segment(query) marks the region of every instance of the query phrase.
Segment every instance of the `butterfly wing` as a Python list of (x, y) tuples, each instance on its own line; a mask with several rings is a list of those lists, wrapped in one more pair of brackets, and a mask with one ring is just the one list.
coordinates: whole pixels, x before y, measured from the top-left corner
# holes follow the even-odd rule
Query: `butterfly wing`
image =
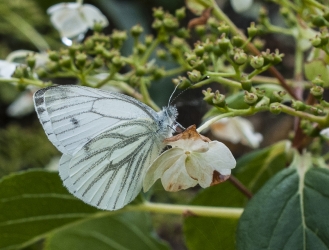
[(102, 209), (113, 210), (119, 209), (134, 199), (141, 190), (143, 178), (148, 167), (159, 154), (163, 146), (162, 142), (164, 138), (159, 132), (160, 128), (157, 122), (158, 117), (156, 112), (139, 101), (125, 95), (79, 86), (59, 86), (39, 90), (35, 93), (34, 100), (37, 113), (43, 127), (50, 140), (63, 154), (60, 163), (59, 172), (64, 184), (70, 192), (87, 203)]
[(155, 120), (157, 117), (157, 113), (149, 107), (133, 98), (119, 93), (72, 85), (62, 85), (64, 86), (51, 87), (39, 90), (35, 93), (34, 98), (35, 108), (41, 123), (50, 141), (64, 154), (71, 155), (94, 137), (108, 128), (122, 121), (130, 121), (142, 118)]
[(102, 209), (111, 210), (115, 210), (121, 208), (133, 200), (141, 190), (144, 177), (147, 169), (159, 154), (162, 148), (162, 142), (159, 138), (157, 131), (157, 125), (153, 120), (137, 119), (136, 120), (123, 122), (109, 129), (92, 139), (71, 157), (66, 155), (62, 157), (59, 170), (65, 186), (77, 197), (87, 203)]

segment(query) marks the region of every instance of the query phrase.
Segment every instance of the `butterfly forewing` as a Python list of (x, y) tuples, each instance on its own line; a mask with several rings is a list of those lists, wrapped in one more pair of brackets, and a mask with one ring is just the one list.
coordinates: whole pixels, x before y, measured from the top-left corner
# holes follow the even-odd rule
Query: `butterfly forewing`
[(40, 120), (51, 142), (64, 154), (72, 154), (79, 149), (93, 137), (115, 124), (124, 120), (128, 121), (138, 118), (146, 118), (155, 119), (157, 114), (149, 107), (134, 99), (119, 93), (110, 92), (78, 86), (62, 86), (58, 87), (52, 87), (40, 90), (34, 96), (36, 110)]
[(145, 173), (148, 168), (158, 155), (163, 147), (163, 141), (166, 137), (171, 135), (170, 128), (176, 116), (176, 109), (172, 107), (157, 113), (144, 104), (126, 95), (78, 86), (59, 86), (44, 89), (37, 91), (34, 97), (36, 111), (49, 139), (63, 154), (60, 161), (59, 172), (64, 184), (70, 192), (87, 203), (102, 209), (113, 210), (119, 209), (134, 199), (140, 191)]

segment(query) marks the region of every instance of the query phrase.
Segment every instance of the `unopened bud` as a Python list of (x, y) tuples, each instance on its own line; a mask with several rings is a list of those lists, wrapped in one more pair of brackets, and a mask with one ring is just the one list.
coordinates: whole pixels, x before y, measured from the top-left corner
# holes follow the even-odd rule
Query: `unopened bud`
[(220, 107), (224, 107), (226, 106), (225, 97), (224, 95), (220, 94), (220, 93), (217, 89), (215, 93), (215, 94), (212, 100), (212, 103), (217, 106)]
[(258, 99), (257, 95), (253, 93), (246, 91), (245, 90), (244, 100), (245, 104), (246, 102), (247, 104), (252, 106), (255, 105)]
[(196, 82), (200, 81), (201, 77), (201, 75), (200, 71), (194, 69), (191, 73), (190, 71), (188, 72), (187, 73), (188, 77), (191, 81), (192, 82)]
[(186, 14), (186, 8), (184, 7), (181, 8), (176, 10), (175, 15), (178, 19), (182, 19), (185, 18)]
[(248, 57), (246, 53), (242, 50), (240, 49), (236, 49), (233, 57), (235, 63), (239, 65), (242, 65), (246, 63), (248, 59)]
[(257, 35), (258, 31), (258, 29), (256, 27), (254, 22), (251, 22), (250, 26), (251, 27), (247, 28), (249, 38), (250, 37), (251, 38)]
[(143, 27), (141, 25), (137, 24), (138, 25), (133, 26), (130, 31), (133, 37), (137, 37), (143, 33)]
[(246, 42), (239, 36), (233, 36), (231, 40), (232, 45), (236, 47), (240, 47)]
[(297, 111), (302, 111), (306, 110), (306, 106), (303, 102), (299, 101), (294, 101), (293, 99), (292, 103), (291, 107), (292, 105), (292, 109), (293, 108)]
[(202, 92), (204, 96), (203, 100), (204, 100), (208, 103), (212, 105), (213, 103), (213, 99), (215, 95), (212, 91), (212, 89), (211, 88), (207, 88), (207, 90), (202, 90)]
[(275, 114), (277, 115), (281, 113), (282, 108), (280, 103), (274, 103), (270, 104), (270, 109), (269, 109), (271, 113)]
[(244, 90), (249, 91), (251, 90), (252, 85), (252, 81), (249, 79), (248, 78), (246, 75), (243, 75), (241, 79), (241, 85)]
[(258, 69), (262, 67), (264, 64), (264, 58), (261, 56), (251, 56), (250, 64), (254, 69)]
[(319, 76), (315, 77), (312, 81), (313, 84), (319, 86), (323, 87), (324, 83), (324, 82), (321, 77), (322, 76)]
[(323, 94), (324, 90), (324, 88), (318, 85), (313, 86), (310, 90), (310, 93), (317, 99), (322, 99)]
[(225, 37), (225, 33), (224, 32), (218, 41), (219, 48), (224, 52), (228, 50), (230, 46), (230, 40)]

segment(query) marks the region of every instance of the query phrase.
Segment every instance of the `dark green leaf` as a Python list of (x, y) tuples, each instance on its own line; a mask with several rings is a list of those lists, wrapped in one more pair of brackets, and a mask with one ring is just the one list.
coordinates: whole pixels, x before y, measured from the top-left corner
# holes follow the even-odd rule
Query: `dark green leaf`
[(48, 232), (64, 225), (89, 216), (98, 210), (73, 197), (63, 186), (61, 181), (57, 173), (52, 173), (40, 170), (33, 170), (10, 175), (4, 178), (0, 182), (0, 249), (16, 249), (34, 242), (42, 237)]
[(255, 195), (247, 206), (239, 222), (237, 234), (237, 245), (238, 249), (315, 249), (320, 250), (329, 248), (329, 229), (328, 224), (329, 190), (329, 169), (313, 168), (310, 155), (306, 154), (301, 157), (297, 152), (294, 160), (289, 168), (282, 171), (274, 177)]
[(56, 249), (67, 250), (95, 249), (100, 250), (119, 250), (123, 249), (140, 250), (166, 250), (170, 248), (156, 239), (151, 234), (151, 228), (150, 217), (144, 213), (139, 213), (131, 212), (129, 213), (105, 216), (107, 217), (96, 218), (82, 222), (74, 223), (73, 225), (52, 234), (46, 241), (46, 250), (58, 250)]

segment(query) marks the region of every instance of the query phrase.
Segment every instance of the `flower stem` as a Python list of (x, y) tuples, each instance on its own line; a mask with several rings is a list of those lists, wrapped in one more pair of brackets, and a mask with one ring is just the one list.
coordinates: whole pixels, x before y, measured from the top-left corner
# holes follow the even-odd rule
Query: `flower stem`
[(127, 207), (128, 210), (153, 212), (156, 213), (164, 213), (182, 215), (202, 216), (205, 217), (228, 218), (233, 218), (238, 219), (241, 215), (244, 209), (240, 208), (216, 207), (199, 206), (187, 205), (177, 205), (158, 203), (157, 204), (145, 201), (144, 203), (136, 205), (132, 205)]

